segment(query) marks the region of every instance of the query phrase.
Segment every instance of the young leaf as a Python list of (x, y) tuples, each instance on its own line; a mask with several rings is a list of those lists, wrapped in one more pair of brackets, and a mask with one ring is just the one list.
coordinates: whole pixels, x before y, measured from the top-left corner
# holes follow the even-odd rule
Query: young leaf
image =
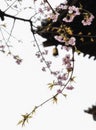
[(68, 94), (63, 94), (62, 92), (62, 94), (66, 99), (67, 95)]
[(23, 121), (24, 120), (20, 120), (17, 124), (18, 125), (20, 125)]
[(48, 84), (50, 89), (51, 91), (53, 87), (54, 87), (55, 83), (53, 80), (53, 83), (50, 83)]

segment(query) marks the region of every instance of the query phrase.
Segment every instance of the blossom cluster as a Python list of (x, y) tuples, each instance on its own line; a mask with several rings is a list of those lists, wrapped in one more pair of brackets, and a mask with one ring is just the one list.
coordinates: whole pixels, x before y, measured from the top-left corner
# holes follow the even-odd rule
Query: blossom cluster
[(69, 22), (67, 23), (73, 22), (73, 21), (76, 16), (83, 15), (84, 17), (84, 18), (81, 22), (84, 26), (91, 25), (92, 22), (94, 18), (93, 14), (92, 14), (86, 10), (83, 10), (83, 8), (74, 6), (75, 5), (69, 6), (68, 7), (67, 2), (65, 2), (56, 7), (55, 13), (51, 12), (53, 13), (50, 13), (51, 9), (49, 5), (46, 5), (46, 2), (44, 1), (40, 3), (44, 6), (42, 10), (42, 7), (39, 8), (39, 12), (43, 14), (44, 14), (46, 9), (47, 13), (46, 15), (48, 18), (49, 16), (51, 20), (52, 19), (53, 22), (56, 22), (57, 21), (60, 14), (59, 11), (62, 10), (67, 10), (67, 14), (63, 19), (62, 18), (63, 22)]
[(80, 15), (80, 12), (78, 7), (73, 6), (69, 6), (68, 8), (68, 12), (66, 17), (62, 19), (64, 20), (62, 21), (68, 22), (72, 22), (77, 15)]
[(86, 14), (84, 17), (84, 20), (82, 20), (82, 23), (84, 26), (91, 25), (92, 22), (94, 18), (94, 17), (91, 13), (90, 15)]
[(76, 42), (76, 38), (74, 37), (69, 38), (67, 41), (64, 39), (64, 37), (56, 35), (54, 37), (57, 41), (65, 43), (65, 45), (68, 45), (75, 46)]

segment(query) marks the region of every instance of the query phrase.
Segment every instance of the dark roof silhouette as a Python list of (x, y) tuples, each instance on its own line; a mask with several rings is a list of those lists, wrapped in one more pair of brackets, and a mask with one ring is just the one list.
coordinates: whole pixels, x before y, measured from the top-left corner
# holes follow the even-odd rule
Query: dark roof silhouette
[(89, 114), (92, 114), (94, 120), (96, 121), (96, 106), (94, 105), (90, 108), (87, 109), (89, 110), (85, 110), (83, 111)]

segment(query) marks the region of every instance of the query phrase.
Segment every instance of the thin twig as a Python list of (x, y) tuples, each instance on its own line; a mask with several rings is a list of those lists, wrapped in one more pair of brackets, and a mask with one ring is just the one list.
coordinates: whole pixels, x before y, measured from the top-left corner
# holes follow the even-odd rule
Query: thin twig
[(8, 43), (12, 33), (13, 29), (15, 25), (15, 19), (14, 19), (12, 27), (8, 38), (6, 42)]
[[(20, 41), (20, 40), (16, 38), (16, 37), (11, 34), (11, 37), (15, 39), (16, 41)], [(3, 26), (2, 28), (9, 36), (10, 34)]]
[[(8, 5), (8, 8), (3, 12), (5, 12), (10, 8), (12, 8), (12, 5), (16, 2), (18, 1), (16, 0), (10, 5)], [(7, 4), (8, 4), (8, 3), (7, 2)]]
[(10, 51), (9, 46), (6, 41), (2, 31), (0, 27), (0, 29), (2, 37), (5, 42), (6, 45), (10, 53)]
[[(7, 1), (8, 0), (4, 0), (8, 7), (10, 6)], [(12, 9), (16, 11), (18, 11), (12, 7), (9, 7)], [(5, 11), (6, 11), (6, 10), (5, 9)]]
[(54, 10), (48, 0), (46, 0), (46, 2), (49, 6), (54, 14), (56, 14), (55, 10)]
[(50, 72), (51, 74), (52, 72), (50, 68), (49, 68), (47, 63), (43, 55), (42, 54), (41, 50), (39, 46), (36, 38), (34, 32), (33, 28), (32, 21), (30, 21), (31, 31), (33, 35), (35, 42), (39, 51), (42, 58)]
[[(57, 93), (55, 94), (54, 95), (43, 102), (41, 104), (37, 105), (35, 110), (47, 103), (55, 97), (59, 95)], [(29, 113), (29, 115), (33, 114), (33, 109), (32, 112)]]

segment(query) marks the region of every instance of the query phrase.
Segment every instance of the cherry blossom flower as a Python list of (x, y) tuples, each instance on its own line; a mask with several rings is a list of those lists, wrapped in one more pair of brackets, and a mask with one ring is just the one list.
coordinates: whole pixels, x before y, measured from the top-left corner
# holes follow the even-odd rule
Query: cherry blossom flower
[(82, 19), (82, 23), (84, 26), (91, 25), (92, 22), (94, 18), (94, 17), (91, 13), (90, 17), (85, 17), (83, 21)]
[(66, 89), (69, 90), (73, 90), (75, 88), (71, 85), (69, 86), (67, 86)]
[(65, 10), (69, 7), (67, 6), (69, 5), (61, 4), (56, 8), (60, 9)]
[(78, 7), (73, 6), (69, 6), (68, 14), (69, 13), (70, 14), (74, 14), (74, 16), (79, 15), (80, 15), (80, 12)]
[(46, 10), (49, 12), (51, 9), (49, 6), (46, 6)]
[(41, 55), (38, 53), (34, 54), (38, 57), (36, 58), (40, 58)]
[(17, 58), (16, 63), (20, 65), (22, 61), (22, 59), (18, 59)]
[(58, 89), (57, 92), (58, 94), (62, 93), (62, 90)]
[(69, 6), (68, 11), (68, 12), (67, 16), (63, 18), (63, 21), (68, 22), (72, 22), (74, 20), (75, 16), (80, 15), (80, 13), (79, 8), (78, 8), (74, 6)]
[(69, 0), (64, 0), (64, 4), (67, 5), (68, 1)]
[(18, 55), (14, 55), (13, 57), (16, 61), (17, 64), (20, 65), (22, 61), (22, 60)]
[(66, 45), (70, 45), (75, 46), (76, 42), (75, 44), (76, 40), (76, 38), (75, 37), (71, 37), (68, 41), (67, 43), (66, 41)]
[(42, 53), (42, 55), (47, 55), (48, 54), (48, 50), (44, 50)]
[(68, 72), (72, 71), (73, 67), (71, 66), (71, 62), (67, 64), (66, 67), (66, 68)]
[(44, 67), (42, 67), (42, 71), (44, 71), (45, 73), (46, 69), (45, 67)]
[(94, 15), (91, 14), (90, 16), (90, 20), (93, 20), (94, 19)]
[(59, 71), (55, 71), (53, 72), (52, 70), (51, 74), (54, 74), (52, 75), (56, 76), (61, 72)]
[(54, 13), (50, 14), (50, 18), (54, 21), (52, 22), (56, 22), (58, 18), (59, 14), (60, 13), (52, 14)]
[(64, 85), (62, 81), (61, 80), (56, 83), (56, 84), (60, 86), (63, 86)]
[(61, 36), (55, 35), (54, 37), (57, 41), (62, 42), (64, 42), (64, 38)]
[(48, 53), (48, 50), (45, 50), (45, 55), (49, 54)]
[(58, 80), (67, 80), (68, 76), (68, 73), (64, 73), (63, 75), (59, 75), (58, 78)]
[(64, 22), (69, 22), (69, 23), (73, 21), (74, 19), (74, 15), (68, 15), (64, 18), (63, 19)]
[(43, 8), (39, 8), (39, 12), (42, 14), (45, 12), (41, 9)]
[(46, 61), (47, 66), (49, 69), (52, 63), (51, 61)]
[(63, 64), (66, 65), (70, 63), (71, 59), (70, 60), (70, 56), (71, 55), (67, 54), (66, 55), (63, 59)]

